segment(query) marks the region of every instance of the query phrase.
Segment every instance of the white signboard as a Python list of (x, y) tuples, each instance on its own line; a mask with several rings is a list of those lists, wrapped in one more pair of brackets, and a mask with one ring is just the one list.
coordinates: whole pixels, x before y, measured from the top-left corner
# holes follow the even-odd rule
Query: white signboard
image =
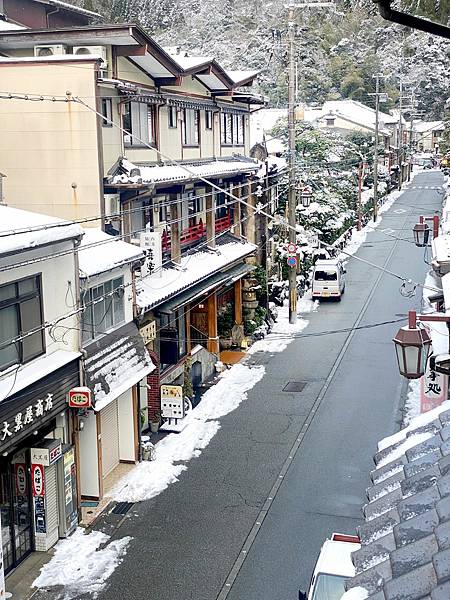
[(162, 417), (169, 418), (181, 419), (185, 417), (184, 410), (183, 391), (182, 386), (172, 385), (161, 385), (161, 407)]
[(153, 273), (157, 273), (162, 276), (162, 237), (161, 232), (143, 232), (140, 236), (140, 244), (141, 248), (145, 249), (147, 256), (144, 264), (141, 269), (142, 276), (145, 277)]

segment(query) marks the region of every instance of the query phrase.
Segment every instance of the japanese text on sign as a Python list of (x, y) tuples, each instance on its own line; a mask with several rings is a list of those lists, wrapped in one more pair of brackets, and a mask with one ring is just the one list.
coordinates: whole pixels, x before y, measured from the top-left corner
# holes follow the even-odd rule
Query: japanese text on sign
[(46, 399), (38, 399), (36, 403), (29, 406), (23, 411), (17, 413), (14, 418), (14, 421), (4, 421), (0, 428), (0, 441), (5, 441), (5, 439), (10, 438), (22, 430), (27, 426), (31, 425), (35, 419), (41, 418), (44, 414), (52, 410), (53, 406), (53, 394), (48, 393)]

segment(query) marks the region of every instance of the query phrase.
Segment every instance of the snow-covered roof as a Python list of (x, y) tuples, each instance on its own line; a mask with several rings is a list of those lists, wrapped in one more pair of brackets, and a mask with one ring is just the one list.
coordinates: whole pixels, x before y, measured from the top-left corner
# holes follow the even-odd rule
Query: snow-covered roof
[(232, 71), (227, 71), (228, 76), (233, 80), (236, 85), (242, 84), (245, 82), (253, 80), (260, 72), (256, 70), (234, 70)]
[(156, 306), (171, 296), (194, 285), (213, 274), (253, 253), (256, 249), (255, 245), (234, 239), (218, 246), (215, 251), (203, 250), (181, 258), (181, 265), (177, 268), (168, 268), (140, 280), (136, 284), (137, 305), (144, 310)]
[(205, 56), (192, 56), (187, 52), (178, 47), (162, 47), (181, 68), (183, 70), (187, 70), (203, 65), (210, 63), (215, 59), (213, 57)]
[(6, 21), (0, 18), (0, 31), (8, 31), (26, 29), (24, 26), (8, 21)]
[[(216, 160), (201, 164), (186, 164), (186, 168), (176, 165), (152, 166), (138, 166), (125, 159), (121, 160), (121, 168), (126, 171), (121, 174), (113, 176), (110, 181), (112, 184), (143, 183), (142, 184), (181, 181), (186, 181), (202, 177), (208, 177), (252, 171), (256, 171), (259, 167), (257, 163), (251, 159), (243, 157), (232, 160)], [(130, 175), (132, 171), (139, 174)]]
[(268, 138), (270, 137), (266, 138), (266, 146), (268, 154), (279, 154), (283, 153), (288, 150), (286, 146), (283, 142), (283, 141), (278, 138)]
[(84, 364), (87, 384), (93, 391), (95, 403), (94, 407), (95, 411), (99, 411), (134, 385), (155, 369), (154, 365), (145, 347), (136, 325), (131, 322), (124, 325), (110, 334), (99, 339), (85, 346), (87, 354)]
[[(342, 100), (338, 101), (326, 101), (323, 105), (321, 109), (313, 109), (305, 110), (305, 120), (314, 120), (326, 115), (331, 115), (342, 116), (352, 121), (373, 129), (375, 126), (375, 119), (376, 111), (372, 108), (354, 100)], [(380, 126), (396, 124), (398, 120), (395, 116), (379, 111), (379, 118)]]
[(413, 123), (413, 127), (416, 132), (423, 133), (444, 129), (444, 125), (443, 121), (420, 121)]
[(65, 240), (83, 236), (83, 229), (77, 224), (54, 217), (5, 206), (0, 205), (0, 255), (24, 251), (44, 245), (52, 244)]
[[(143, 258), (144, 256), (142, 249), (134, 245), (123, 241), (118, 237), (108, 234), (97, 228), (84, 229), (85, 234), (83, 238), (79, 251), (79, 266), (81, 276), (88, 277), (111, 270)], [(92, 244), (98, 244), (91, 247), (86, 247)]]
[(9, 369), (9, 372), (0, 373), (0, 399), (2, 400), (17, 393), (53, 372), (62, 367), (77, 359), (82, 353), (63, 350), (57, 350), (55, 352), (41, 356), (26, 364), (20, 366), (18, 370), (15, 368)]

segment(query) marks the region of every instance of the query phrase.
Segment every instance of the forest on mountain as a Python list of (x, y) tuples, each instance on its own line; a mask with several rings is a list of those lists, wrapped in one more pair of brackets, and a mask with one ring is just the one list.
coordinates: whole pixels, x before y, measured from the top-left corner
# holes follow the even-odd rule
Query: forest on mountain
[[(411, 96), (414, 100), (414, 112), (426, 119), (443, 118), (445, 101), (450, 95), (450, 47), (448, 40), (392, 24), (380, 18), (373, 0), (336, 0), (334, 8), (297, 9), (296, 54), (298, 78), (298, 101), (310, 104), (332, 99), (350, 98), (372, 105), (375, 82), (373, 76), (376, 72), (383, 73), (381, 88), (388, 93), (389, 99), (384, 109), (398, 106), (399, 78), (403, 78), (408, 104)], [(286, 85), (287, 49), (286, 45), (287, 13), (284, 0), (78, 0), (78, 4), (101, 13), (109, 22), (138, 22), (163, 45), (178, 46), (194, 54), (214, 57), (226, 67), (237, 69), (256, 69), (261, 71), (257, 90), (269, 97), (271, 107), (286, 106)], [(447, 23), (450, 15), (450, 2), (446, 0), (401, 0), (396, 4), (403, 9), (436, 21)]]

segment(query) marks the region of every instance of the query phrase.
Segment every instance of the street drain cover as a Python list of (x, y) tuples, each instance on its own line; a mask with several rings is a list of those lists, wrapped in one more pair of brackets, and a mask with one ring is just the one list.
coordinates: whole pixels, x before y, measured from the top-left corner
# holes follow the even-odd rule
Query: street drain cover
[(125, 515), (132, 507), (134, 503), (126, 502), (120, 502), (112, 509), (111, 513), (121, 515)]
[(307, 384), (307, 382), (301, 382), (291, 381), (286, 384), (282, 391), (287, 392), (299, 392), (303, 391), (303, 390)]

